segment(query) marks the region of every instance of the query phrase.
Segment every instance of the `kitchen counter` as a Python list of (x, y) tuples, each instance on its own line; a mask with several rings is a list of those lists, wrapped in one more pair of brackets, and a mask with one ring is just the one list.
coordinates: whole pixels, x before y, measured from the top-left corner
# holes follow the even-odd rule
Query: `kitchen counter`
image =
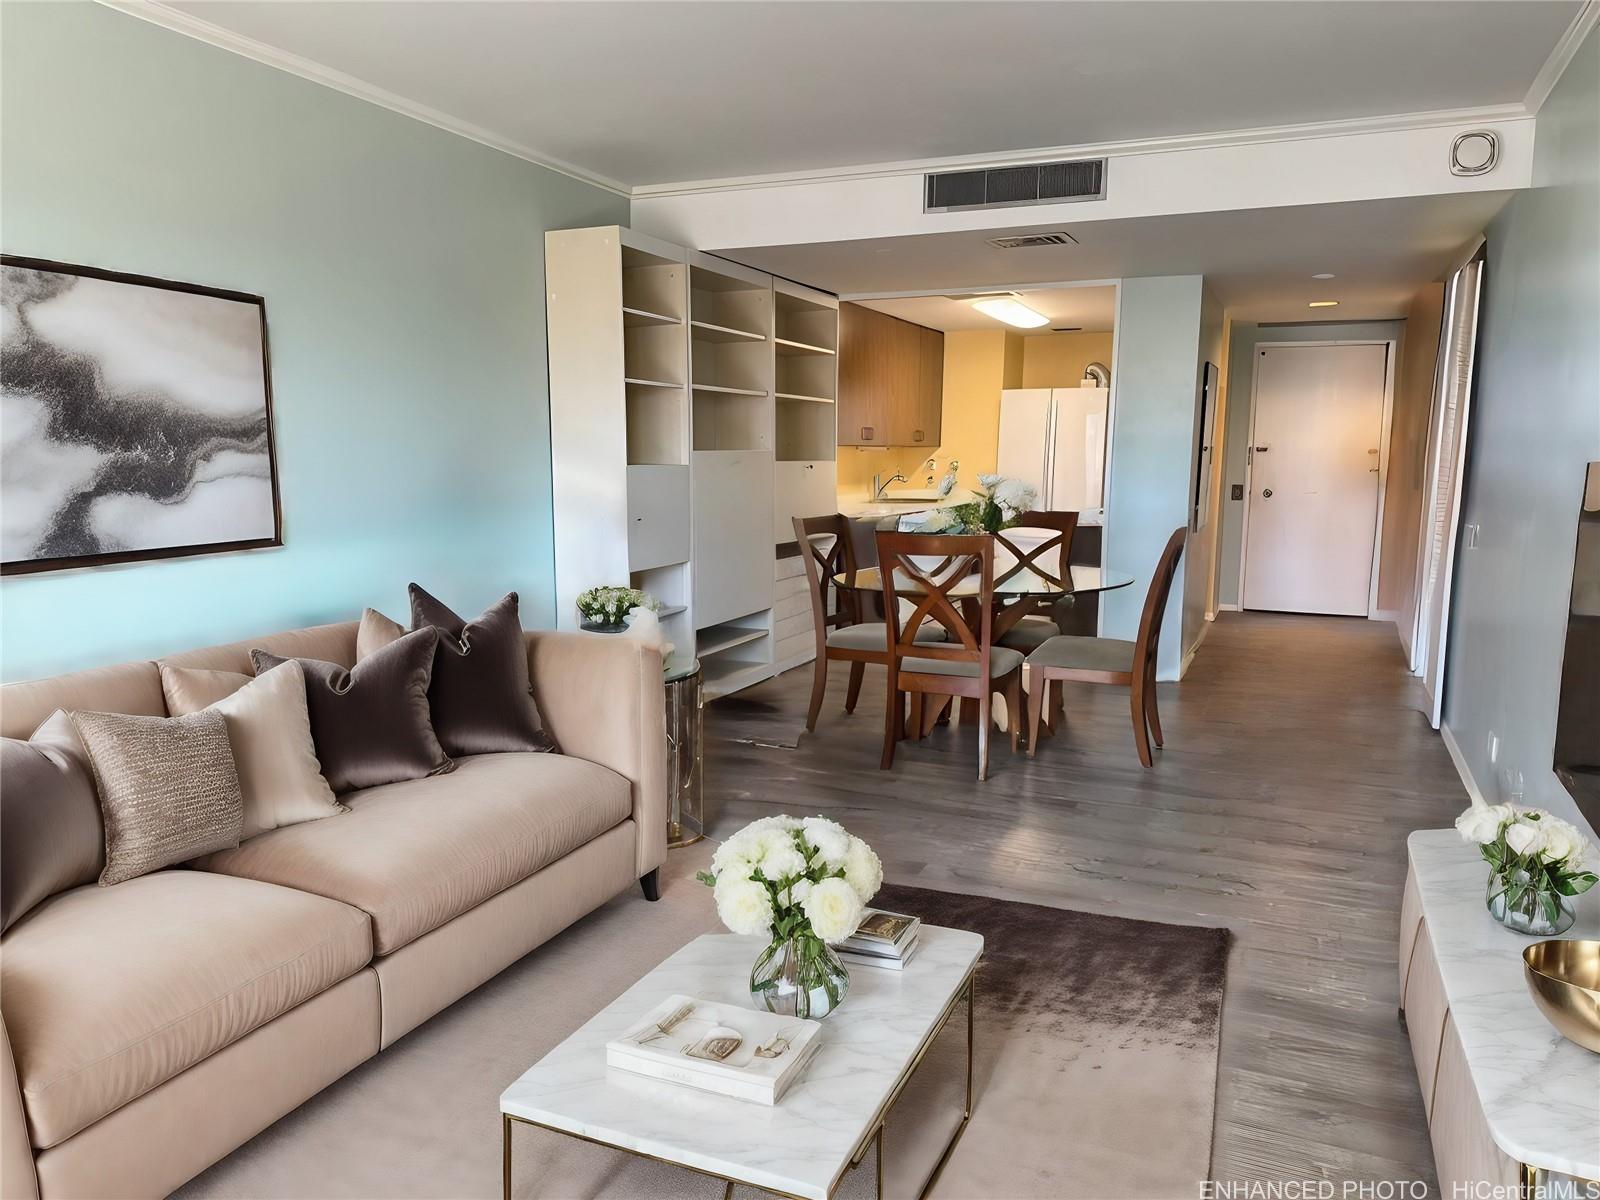
[[(923, 514), (935, 508), (951, 506), (967, 502), (976, 498), (972, 492), (958, 489), (945, 498), (935, 498), (938, 493), (929, 491), (896, 492), (891, 490), (880, 499), (875, 500), (867, 493), (840, 493), (838, 500), (838, 511), (853, 520), (868, 521), (879, 521), (887, 517), (903, 517)], [(1082, 527), (1103, 525), (1103, 510), (1098, 509), (1080, 513), (1078, 524)]]

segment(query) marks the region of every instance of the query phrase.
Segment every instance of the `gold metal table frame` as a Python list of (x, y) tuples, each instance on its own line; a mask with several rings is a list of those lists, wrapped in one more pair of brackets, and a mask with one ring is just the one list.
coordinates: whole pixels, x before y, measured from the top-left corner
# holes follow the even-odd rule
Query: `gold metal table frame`
[[(831, 1183), (826, 1194), (832, 1200), (847, 1172), (859, 1168), (869, 1149), (875, 1149), (875, 1197), (884, 1200), (883, 1142), (886, 1123), (893, 1106), (964, 998), (967, 1012), (964, 1107), (961, 1118), (917, 1197), (921, 1200), (932, 1189), (952, 1155), (973, 1113), (973, 1058), (976, 994), (976, 972), (981, 963), (980, 955), (909, 1062), (890, 1093), (874, 1115), (851, 1156), (848, 1164)], [(712, 1178), (725, 1183), (724, 1200), (731, 1200), (735, 1186), (744, 1186), (788, 1200), (809, 1199), (625, 1147), (510, 1114), (502, 1111), (503, 1200), (512, 1200), (512, 1127), (516, 1122)]]

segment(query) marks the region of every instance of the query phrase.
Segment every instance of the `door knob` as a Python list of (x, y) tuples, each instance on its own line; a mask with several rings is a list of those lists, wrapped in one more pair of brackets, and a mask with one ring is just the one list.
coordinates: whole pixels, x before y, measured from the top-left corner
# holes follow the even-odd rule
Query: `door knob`
[(1273, 494), (1273, 490), (1270, 488), (1265, 488), (1262, 492), (1262, 497), (1265, 499), (1269, 499)]

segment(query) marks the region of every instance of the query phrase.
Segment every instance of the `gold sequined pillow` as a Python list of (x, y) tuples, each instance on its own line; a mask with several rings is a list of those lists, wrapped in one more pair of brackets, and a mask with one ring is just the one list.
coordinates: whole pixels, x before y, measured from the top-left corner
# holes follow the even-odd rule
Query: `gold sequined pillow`
[(70, 717), (87, 751), (99, 796), (105, 835), (105, 865), (98, 879), (102, 886), (118, 883), (210, 852), (236, 847), (240, 841), (243, 811), (241, 790), (223, 714), (210, 709), (174, 718), (92, 712), (73, 712)]

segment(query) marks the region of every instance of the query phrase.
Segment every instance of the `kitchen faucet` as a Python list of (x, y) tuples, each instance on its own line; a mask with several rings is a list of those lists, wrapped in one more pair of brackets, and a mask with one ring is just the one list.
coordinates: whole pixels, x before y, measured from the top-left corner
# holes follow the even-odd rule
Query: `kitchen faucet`
[(909, 482), (903, 474), (897, 472), (888, 479), (880, 484), (881, 473), (873, 475), (872, 480), (874, 501), (881, 499), (885, 489), (895, 482)]

